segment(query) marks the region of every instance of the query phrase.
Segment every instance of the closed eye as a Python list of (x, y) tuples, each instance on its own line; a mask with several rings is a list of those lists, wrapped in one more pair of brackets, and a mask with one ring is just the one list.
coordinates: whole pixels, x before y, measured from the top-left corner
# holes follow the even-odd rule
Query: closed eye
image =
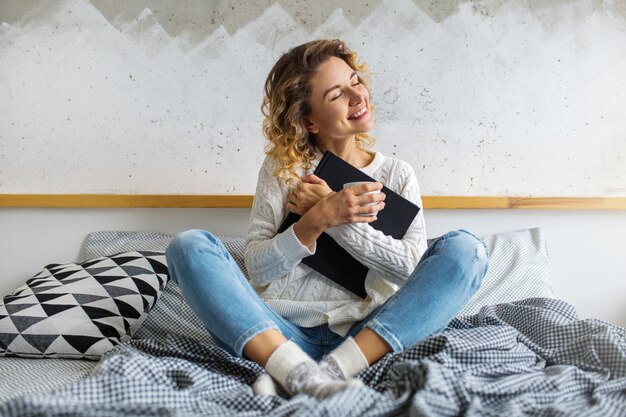
[[(351, 81), (356, 78), (356, 80), (355, 84), (352, 84), (353, 87), (357, 85), (361, 84), (360, 79), (356, 71), (353, 71), (349, 78), (350, 82)], [(340, 85), (336, 85), (329, 88), (323, 93), (322, 98), (323, 99), (331, 92), (336, 89), (340, 88)], [(342, 95), (341, 91), (338, 95), (330, 99), (332, 101), (338, 98)]]
[[(357, 81), (350, 86), (354, 87), (361, 84), (359, 80), (357, 78)], [(332, 98), (331, 101), (333, 101), (340, 97), (342, 94), (343, 93), (339, 93), (339, 94)]]

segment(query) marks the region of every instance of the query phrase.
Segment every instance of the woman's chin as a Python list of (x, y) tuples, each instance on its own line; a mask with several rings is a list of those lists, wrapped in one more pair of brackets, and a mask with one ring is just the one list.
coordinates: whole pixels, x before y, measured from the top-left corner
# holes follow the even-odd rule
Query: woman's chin
[(375, 127), (375, 123), (373, 119), (369, 119), (369, 120), (365, 122), (363, 127), (359, 133), (366, 133), (370, 131)]

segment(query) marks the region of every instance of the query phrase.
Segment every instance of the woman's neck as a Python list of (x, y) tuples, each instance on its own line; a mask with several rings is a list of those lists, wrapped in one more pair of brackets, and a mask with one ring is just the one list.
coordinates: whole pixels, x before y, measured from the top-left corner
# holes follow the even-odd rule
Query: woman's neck
[(368, 166), (374, 158), (374, 155), (357, 147), (355, 138), (339, 142), (319, 143), (318, 147), (322, 153), (326, 151), (330, 151), (345, 161), (356, 167), (361, 168)]

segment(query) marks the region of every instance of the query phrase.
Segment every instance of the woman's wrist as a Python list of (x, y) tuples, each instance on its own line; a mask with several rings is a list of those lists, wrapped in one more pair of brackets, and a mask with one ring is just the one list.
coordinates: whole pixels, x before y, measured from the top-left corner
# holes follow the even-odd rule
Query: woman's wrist
[(320, 208), (318, 204), (310, 208), (294, 225), (294, 232), (301, 243), (307, 247), (311, 248), (317, 239), (326, 229), (328, 227), (325, 223), (323, 217), (320, 212)]

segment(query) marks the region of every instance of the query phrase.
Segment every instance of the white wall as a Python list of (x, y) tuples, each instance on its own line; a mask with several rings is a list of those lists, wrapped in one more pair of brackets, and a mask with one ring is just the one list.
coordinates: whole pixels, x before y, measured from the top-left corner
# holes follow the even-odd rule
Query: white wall
[(370, 65), (378, 151), (405, 159), (414, 167), (425, 195), (578, 196), (626, 196), (626, 120), (623, 103), (626, 92), (626, 7), (623, 2), (529, 0), (501, 1), (440, 1), (382, 0), (341, 2), (292, 0), (266, 2), (189, 0), (183, 3), (162, 1), (34, 0), (1, 3), (0, 14), (0, 193), (139, 193), (252, 194), (262, 158), (261, 105), (264, 79), (277, 58), (291, 46), (319, 37), (342, 37)]
[[(452, 229), (465, 228), (479, 235), (535, 227), (544, 228), (553, 269), (552, 274), (553, 288), (557, 296), (573, 304), (583, 318), (593, 317), (626, 326), (626, 245), (623, 240), (626, 235), (626, 211), (605, 211), (483, 210), (426, 210), (425, 215), (429, 237), (434, 237)], [(0, 212), (0, 263), (3, 267), (0, 279), (0, 295), (4, 295), (28, 279), (48, 263), (58, 263), (76, 260), (81, 245), (88, 232), (99, 230), (148, 230), (173, 234), (191, 228), (205, 228), (221, 234), (246, 234), (249, 209), (12, 209), (2, 208)]]

